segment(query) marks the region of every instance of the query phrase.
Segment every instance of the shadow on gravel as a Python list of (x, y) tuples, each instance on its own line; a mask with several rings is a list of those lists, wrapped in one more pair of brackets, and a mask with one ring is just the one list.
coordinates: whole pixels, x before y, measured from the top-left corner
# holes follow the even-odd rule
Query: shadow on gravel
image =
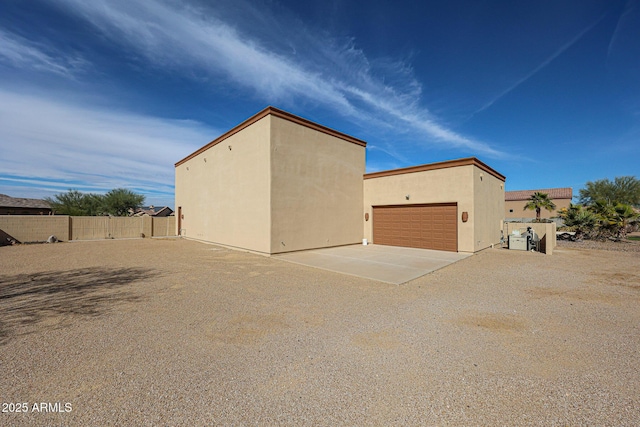
[(64, 321), (75, 315), (97, 317), (109, 311), (114, 304), (139, 301), (143, 295), (127, 285), (157, 276), (152, 270), (139, 268), (109, 269), (101, 268), (87, 268), (75, 270), (47, 272), (9, 276), (0, 276), (0, 345), (5, 343), (21, 329), (35, 325), (39, 331), (60, 327)]

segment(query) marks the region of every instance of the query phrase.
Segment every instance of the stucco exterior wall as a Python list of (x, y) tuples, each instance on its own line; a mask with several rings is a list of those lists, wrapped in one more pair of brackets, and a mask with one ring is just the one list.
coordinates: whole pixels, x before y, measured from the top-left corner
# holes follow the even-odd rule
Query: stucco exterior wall
[[(463, 166), (372, 178), (364, 179), (364, 214), (369, 213), (369, 220), (364, 222), (364, 237), (373, 243), (373, 206), (448, 203), (456, 202), (458, 206), (458, 252), (474, 252), (476, 246), (474, 242), (474, 224), (473, 220), (475, 216), (474, 195), (474, 165)], [(468, 211), (470, 220), (465, 223), (460, 219), (463, 211)], [(405, 199), (408, 194), (410, 199)]]
[(270, 167), (270, 125), (272, 117), (267, 115), (217, 144), (208, 148), (176, 166), (176, 212), (180, 206), (180, 211), (184, 218), (179, 222), (185, 237), (269, 254), (271, 248), (270, 205), (271, 174)]
[(474, 205), (474, 215), (469, 217), (469, 222), (473, 222), (474, 232), (474, 251), (478, 251), (484, 249), (500, 242), (502, 226), (504, 218), (504, 206), (505, 202), (504, 187), (504, 181), (475, 166), (473, 167)]
[[(505, 218), (529, 218), (536, 219), (536, 214), (535, 210), (523, 210), (527, 202), (526, 200), (519, 201), (505, 201), (504, 212)], [(572, 199), (551, 199), (556, 206), (555, 211), (549, 211), (545, 209), (541, 209), (541, 219), (548, 219), (557, 216), (560, 209), (565, 208), (569, 208)], [(509, 211), (513, 210), (513, 212)]]
[(313, 129), (293, 123), (280, 117), (271, 117), (271, 253), (276, 253), (357, 243), (362, 241), (362, 216), (363, 194), (362, 178), (365, 171), (365, 147)]

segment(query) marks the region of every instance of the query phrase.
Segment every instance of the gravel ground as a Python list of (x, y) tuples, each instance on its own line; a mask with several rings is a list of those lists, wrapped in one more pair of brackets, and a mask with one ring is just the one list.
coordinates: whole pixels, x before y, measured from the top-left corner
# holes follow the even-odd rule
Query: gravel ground
[(500, 249), (487, 250), (404, 285), (389, 285), (190, 241), (146, 239), (0, 247), (0, 397), (4, 411), (26, 402), (27, 413), (0, 413), (0, 425), (444, 425), (541, 425), (589, 425), (640, 426), (640, 375), (637, 365), (640, 348), (640, 267), (636, 253), (558, 247), (553, 256)]
[(640, 241), (625, 240), (617, 242), (612, 241), (584, 240), (579, 242), (575, 242), (557, 239), (558, 247), (562, 247), (578, 249), (589, 249), (613, 251), (626, 252), (640, 252)]

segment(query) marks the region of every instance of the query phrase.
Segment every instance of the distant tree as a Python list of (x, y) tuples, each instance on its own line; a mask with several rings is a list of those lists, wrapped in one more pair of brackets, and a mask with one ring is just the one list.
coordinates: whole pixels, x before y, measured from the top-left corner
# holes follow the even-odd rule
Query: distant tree
[(549, 198), (547, 193), (535, 192), (529, 199), (525, 205), (523, 210), (536, 210), (536, 221), (540, 221), (541, 209), (543, 208), (547, 210), (552, 211), (557, 207)]
[(633, 176), (624, 176), (620, 177), (616, 177), (613, 182), (608, 179), (603, 179), (592, 182), (587, 182), (584, 189), (579, 190), (580, 203), (588, 206), (593, 205), (598, 201), (604, 201), (614, 205), (619, 203), (633, 206), (640, 207), (640, 181)]
[(128, 216), (130, 208), (134, 210), (142, 206), (145, 200), (145, 196), (137, 194), (130, 190), (122, 188), (114, 189), (106, 193), (103, 197), (103, 206), (106, 213), (116, 216)]
[(102, 215), (127, 216), (130, 208), (134, 210), (139, 207), (144, 203), (144, 196), (122, 188), (118, 188), (110, 191), (104, 195), (89, 193), (81, 193), (80, 191), (71, 189), (67, 192), (58, 194), (53, 197), (45, 199), (52, 207), (55, 214), (75, 216), (91, 216)]
[(105, 215), (104, 200), (104, 196), (97, 194), (89, 193), (84, 195), (83, 203), (85, 214), (83, 215), (89, 216)]
[(65, 193), (56, 194), (53, 198), (44, 198), (52, 207), (55, 214), (75, 216), (84, 216), (97, 215), (101, 205), (101, 196), (96, 194), (90, 194), (82, 193), (77, 190), (70, 189)]

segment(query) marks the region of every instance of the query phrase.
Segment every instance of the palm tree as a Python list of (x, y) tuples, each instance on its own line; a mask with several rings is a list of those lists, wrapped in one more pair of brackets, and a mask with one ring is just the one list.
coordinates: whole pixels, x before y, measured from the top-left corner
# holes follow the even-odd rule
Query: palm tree
[(623, 240), (626, 236), (630, 227), (638, 221), (639, 216), (630, 205), (629, 205), (619, 203), (611, 208), (610, 215), (605, 218), (605, 220), (610, 230), (616, 241)]
[(576, 232), (572, 240), (576, 240), (581, 241), (585, 235), (590, 236), (597, 227), (599, 223), (599, 217), (591, 211), (580, 205), (576, 205), (570, 204), (569, 209), (563, 208), (558, 215), (563, 219), (564, 225)]
[(523, 210), (536, 210), (536, 221), (540, 221), (541, 208), (544, 208), (549, 211), (553, 211), (557, 206), (549, 198), (547, 193), (535, 192), (530, 198), (526, 204)]

